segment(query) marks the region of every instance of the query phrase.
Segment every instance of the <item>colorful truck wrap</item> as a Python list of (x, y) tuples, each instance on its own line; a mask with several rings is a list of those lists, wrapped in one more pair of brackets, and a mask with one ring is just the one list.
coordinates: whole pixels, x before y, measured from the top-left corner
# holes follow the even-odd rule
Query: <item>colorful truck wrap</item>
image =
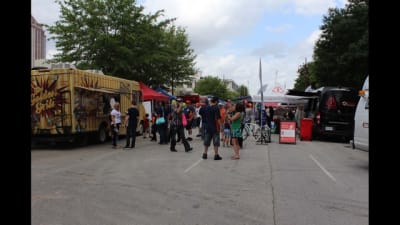
[[(139, 102), (141, 94), (139, 83), (134, 81), (96, 73), (75, 69), (40, 69), (31, 71), (31, 129), (32, 141), (45, 141), (60, 142), (64, 141), (73, 142), (80, 140), (87, 140), (88, 136), (95, 136), (100, 143), (105, 142), (109, 137), (110, 112), (115, 101), (120, 102), (121, 119), (124, 121), (125, 113), (130, 105), (132, 100)], [(126, 129), (120, 129), (120, 135), (126, 135)]]

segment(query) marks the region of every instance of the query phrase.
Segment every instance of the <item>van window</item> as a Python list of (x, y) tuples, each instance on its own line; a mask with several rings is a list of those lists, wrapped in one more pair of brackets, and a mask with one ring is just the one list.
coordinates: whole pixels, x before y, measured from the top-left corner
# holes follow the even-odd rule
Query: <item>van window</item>
[(353, 112), (355, 109), (356, 104), (357, 100), (357, 94), (353, 91), (337, 90), (333, 90), (331, 91), (327, 91), (324, 95), (322, 99), (322, 104), (321, 109), (328, 110), (334, 110), (339, 109), (343, 112)]

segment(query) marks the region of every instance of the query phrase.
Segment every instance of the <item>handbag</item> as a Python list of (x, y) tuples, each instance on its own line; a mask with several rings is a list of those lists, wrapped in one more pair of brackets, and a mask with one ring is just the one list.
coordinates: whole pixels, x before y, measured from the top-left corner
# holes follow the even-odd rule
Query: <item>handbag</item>
[(164, 117), (160, 117), (156, 119), (156, 125), (164, 124), (165, 122), (165, 118)]
[(187, 125), (187, 121), (186, 117), (184, 113), (182, 113), (182, 124), (185, 128)]

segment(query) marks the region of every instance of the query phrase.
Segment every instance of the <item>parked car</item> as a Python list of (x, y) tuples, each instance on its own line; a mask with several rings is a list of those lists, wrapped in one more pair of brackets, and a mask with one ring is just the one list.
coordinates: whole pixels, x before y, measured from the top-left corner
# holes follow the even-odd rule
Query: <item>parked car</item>
[(353, 89), (344, 87), (322, 87), (314, 91), (316, 98), (311, 98), (305, 108), (307, 117), (313, 118), (314, 123), (313, 130), (313, 136), (322, 138), (327, 137), (340, 137), (345, 141), (349, 141), (353, 138), (354, 130), (354, 123), (355, 107), (358, 100), (357, 92)]

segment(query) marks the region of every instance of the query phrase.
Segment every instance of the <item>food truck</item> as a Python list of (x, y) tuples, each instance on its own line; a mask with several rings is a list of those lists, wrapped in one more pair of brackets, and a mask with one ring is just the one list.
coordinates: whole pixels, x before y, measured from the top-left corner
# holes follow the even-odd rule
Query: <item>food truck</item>
[[(132, 100), (139, 102), (141, 95), (140, 87), (138, 82), (107, 75), (81, 70), (70, 68), (66, 69), (64, 68), (46, 69), (39, 69), (31, 70), (31, 129), (32, 143), (43, 142), (81, 142), (86, 143), (89, 137), (94, 137), (98, 142), (103, 143), (110, 137), (110, 113), (115, 102), (120, 102), (121, 119), (124, 121), (125, 113), (130, 105)], [(126, 135), (126, 129), (120, 129), (119, 134)]]

